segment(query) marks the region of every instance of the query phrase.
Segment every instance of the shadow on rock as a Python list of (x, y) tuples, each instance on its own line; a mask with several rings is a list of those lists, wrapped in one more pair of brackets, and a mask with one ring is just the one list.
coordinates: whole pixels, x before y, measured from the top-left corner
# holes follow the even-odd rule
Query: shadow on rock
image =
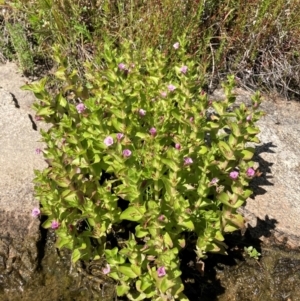
[(250, 186), (253, 191), (252, 198), (255, 198), (255, 196), (265, 194), (267, 191), (260, 186), (271, 186), (275, 185), (270, 181), (273, 177), (272, 175), (271, 177), (271, 166), (274, 164), (265, 160), (259, 155), (262, 153), (275, 153), (275, 151), (270, 148), (274, 148), (278, 147), (271, 142), (268, 143), (265, 143), (256, 147), (255, 149), (255, 153), (253, 159), (253, 161), (258, 163), (259, 165), (258, 171), (257, 171), (256, 175), (250, 183)]
[(271, 237), (274, 232), (277, 223), (278, 223), (276, 219), (270, 219), (267, 214), (264, 221), (263, 219), (257, 218), (257, 222), (255, 227), (252, 227), (249, 223), (248, 228), (248, 230), (251, 235), (253, 239), (257, 239), (263, 236), (264, 237), (268, 238)]
[[(261, 242), (258, 238), (251, 235), (248, 230), (243, 236), (239, 230), (225, 236), (225, 241), (228, 247), (227, 251), (228, 255), (214, 254), (209, 254), (201, 265), (197, 261), (195, 252), (186, 250), (181, 253), (181, 264), (182, 278), (185, 288), (184, 292), (190, 301), (217, 301), (221, 295), (225, 294), (227, 287), (220, 279), (220, 274), (225, 273), (229, 267), (234, 268), (246, 261), (244, 248), (246, 247), (253, 246), (260, 254), (262, 251)], [(268, 230), (266, 229), (265, 235), (271, 235), (270, 231), (272, 227)], [(275, 225), (275, 221), (271, 222)]]

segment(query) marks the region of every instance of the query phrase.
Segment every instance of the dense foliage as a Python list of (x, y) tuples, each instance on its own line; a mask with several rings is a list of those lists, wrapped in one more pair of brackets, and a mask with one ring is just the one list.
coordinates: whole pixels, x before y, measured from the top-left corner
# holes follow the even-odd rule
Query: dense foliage
[(226, 97), (225, 101), (213, 101), (202, 89), (200, 82), (199, 65), (185, 52), (186, 40), (182, 38), (168, 48), (169, 55), (151, 48), (141, 53), (136, 51), (133, 44), (124, 40), (117, 49), (109, 42), (105, 43), (99, 64), (86, 62), (82, 68), (84, 76), (79, 80), (76, 70), (71, 68), (58, 48), (53, 50), (59, 67), (55, 76), (63, 83), (58, 95), (52, 96), (45, 87), (46, 78), (37, 83), (29, 84), (23, 88), (34, 92), (38, 100), (34, 107), (39, 118), (50, 124), (49, 130), (41, 133), (46, 144), (43, 154), (50, 167), (36, 173), (35, 185), (36, 195), (41, 204), (41, 213), (49, 217), (42, 226), (55, 229), (58, 237), (57, 247), (71, 248), (73, 261), (103, 258), (103, 273), (116, 280), (118, 296), (126, 295), (131, 300), (187, 300), (183, 293), (179, 257), (179, 253), (186, 248), (194, 249), (199, 260), (206, 257), (207, 252), (226, 253), (224, 234), (244, 227), (244, 219), (236, 211), (251, 194), (248, 184), (255, 174), (254, 163), (251, 159), (255, 149), (248, 146), (247, 142), (259, 142), (256, 135), (260, 132), (254, 124), (262, 114), (258, 109), (260, 102), (259, 94), (254, 95), (252, 106), (248, 108), (243, 104), (235, 108), (233, 90), (235, 79), (231, 76), (224, 85)]

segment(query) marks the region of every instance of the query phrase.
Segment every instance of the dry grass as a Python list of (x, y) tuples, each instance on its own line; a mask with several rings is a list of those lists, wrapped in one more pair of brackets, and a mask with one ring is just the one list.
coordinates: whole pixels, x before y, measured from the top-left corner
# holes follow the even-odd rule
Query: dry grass
[[(217, 0), (93, 0), (17, 0), (8, 2), (3, 7), (11, 13), (1, 20), (2, 28), (9, 28), (4, 24), (18, 22), (31, 28), (27, 34), (34, 57), (51, 57), (53, 44), (59, 45), (62, 52), (74, 68), (79, 68), (85, 60), (97, 60), (97, 54), (106, 39), (112, 40), (117, 47), (125, 38), (134, 41), (136, 49), (143, 51), (150, 46), (166, 52), (179, 36), (186, 35), (189, 41), (188, 50), (201, 67), (199, 72), (205, 75), (207, 88), (213, 89), (228, 73), (235, 74), (239, 80), (240, 85), (252, 89), (260, 88), (266, 91), (279, 92), (288, 98), (300, 96), (300, 54), (298, 43), (300, 36), (300, 4), (298, 0)], [(8, 45), (7, 36), (1, 36), (0, 43)], [(3, 51), (0, 56), (7, 56)]]

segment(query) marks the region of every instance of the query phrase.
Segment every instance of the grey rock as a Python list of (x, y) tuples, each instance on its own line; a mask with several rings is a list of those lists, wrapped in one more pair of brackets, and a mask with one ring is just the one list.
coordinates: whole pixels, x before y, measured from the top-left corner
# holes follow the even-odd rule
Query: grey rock
[[(35, 149), (44, 147), (40, 141), (40, 134), (37, 129), (38, 125), (34, 121), (34, 113), (30, 107), (34, 101), (34, 97), (31, 93), (21, 90), (20, 87), (27, 81), (18, 71), (17, 67), (11, 63), (0, 66), (0, 171), (0, 240), (4, 239), (8, 241), (0, 250), (1, 256), (8, 268), (12, 259), (12, 253), (14, 253), (13, 261), (18, 262), (17, 258), (24, 259), (20, 256), (29, 248), (33, 258), (37, 258), (36, 242), (39, 238), (39, 219), (31, 217), (32, 208), (40, 206), (34, 198), (33, 187), (34, 169), (43, 169), (46, 165), (41, 155), (35, 154)], [(30, 268), (28, 265), (28, 260), (23, 264), (28, 270), (32, 271), (34, 267), (34, 263)]]

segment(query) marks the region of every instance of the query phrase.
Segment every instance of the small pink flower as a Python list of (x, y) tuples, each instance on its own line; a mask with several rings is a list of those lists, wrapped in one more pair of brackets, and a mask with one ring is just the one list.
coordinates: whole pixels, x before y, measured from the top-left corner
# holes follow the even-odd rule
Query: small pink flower
[(111, 269), (109, 264), (105, 264), (107, 265), (102, 269), (103, 274), (105, 274), (105, 275), (110, 273)]
[(139, 115), (141, 116), (145, 116), (146, 115), (146, 111), (143, 109), (139, 109)]
[(255, 172), (253, 168), (248, 168), (246, 172), (247, 176), (249, 177), (253, 177), (255, 174)]
[(53, 220), (51, 224), (51, 228), (55, 230), (56, 229), (58, 229), (60, 225), (58, 221), (54, 220)]
[(77, 110), (79, 114), (83, 113), (86, 108), (84, 104), (83, 103), (79, 103), (76, 107)]
[(219, 179), (217, 178), (213, 178), (210, 182), (211, 185), (214, 185), (218, 183), (219, 181)]
[(190, 157), (186, 157), (185, 159), (184, 157), (184, 165), (190, 165), (194, 162), (193, 161)]
[(162, 277), (166, 275), (166, 272), (165, 267), (161, 266), (163, 267), (159, 267), (157, 270), (158, 277)]
[(158, 218), (159, 221), (163, 221), (165, 218), (165, 216), (164, 215), (160, 215)]
[(186, 66), (182, 66), (180, 69), (181, 73), (186, 74), (187, 70), (188, 72), (188, 67)]
[(237, 171), (232, 171), (232, 173), (231, 171), (229, 175), (231, 179), (236, 180), (238, 178), (239, 174)]
[(159, 94), (164, 98), (167, 96), (167, 92), (163, 91)]
[(43, 151), (39, 148), (36, 148), (35, 150), (35, 154), (40, 155), (42, 152)]
[(248, 115), (246, 118), (247, 121), (251, 121), (252, 119), (252, 115)]
[(32, 211), (31, 215), (34, 217), (38, 217), (40, 214), (41, 213), (39, 208), (34, 208)]
[(167, 87), (170, 92), (173, 92), (176, 88), (174, 85), (170, 84), (169, 83), (168, 87)]
[(189, 120), (192, 124), (194, 120), (194, 117), (190, 117)]
[(176, 50), (179, 49), (179, 45), (180, 46), (179, 42), (177, 42), (173, 44), (173, 48)]
[(40, 116), (36, 115), (35, 118), (36, 121), (41, 121), (43, 118)]
[(116, 136), (118, 141), (120, 141), (124, 136), (125, 135), (121, 133), (117, 133), (117, 135)]
[(181, 145), (178, 143), (176, 143), (175, 146), (176, 149), (179, 150), (181, 149)]
[(104, 140), (104, 144), (109, 147), (110, 146), (114, 143), (113, 138), (110, 136), (106, 137)]
[(131, 156), (132, 152), (128, 149), (124, 149), (122, 153), (124, 157), (128, 158), (129, 157)]
[(156, 128), (152, 127), (149, 131), (149, 132), (152, 136), (156, 136), (157, 132)]
[(123, 70), (122, 71), (126, 69), (126, 67), (124, 63), (120, 63), (118, 66), (119, 70)]

